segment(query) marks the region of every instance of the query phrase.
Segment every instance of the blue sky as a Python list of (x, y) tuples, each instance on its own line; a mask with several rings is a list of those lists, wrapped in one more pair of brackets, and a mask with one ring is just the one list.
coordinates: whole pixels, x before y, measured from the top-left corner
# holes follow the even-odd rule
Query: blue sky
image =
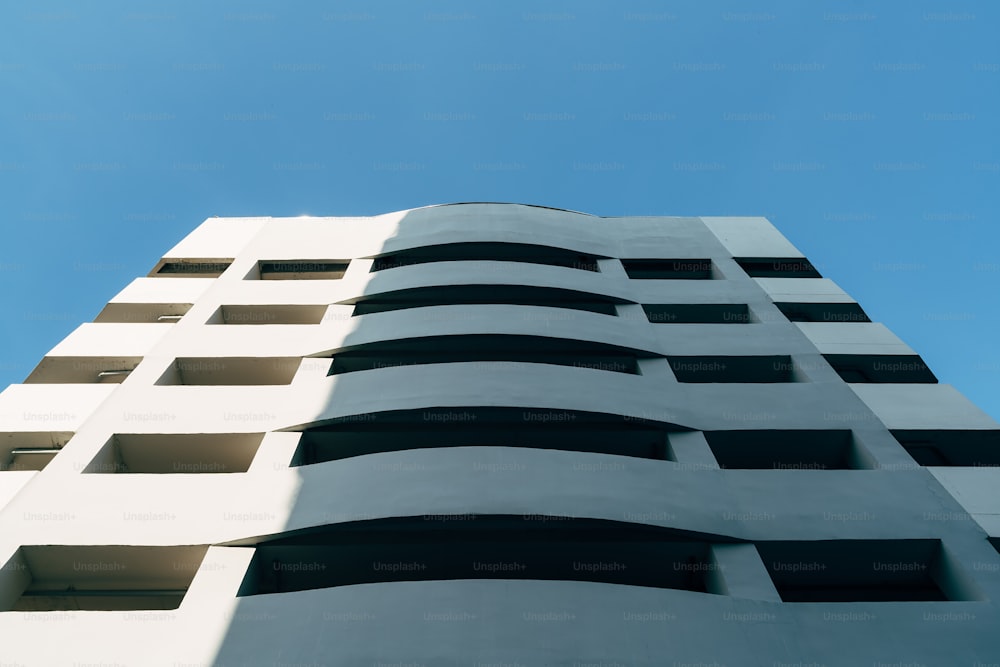
[(0, 387), (22, 381), (44, 354), (82, 322), (90, 321), (109, 299), (207, 216), (365, 215), (452, 201), (512, 201), (568, 208), (601, 215), (765, 215), (820, 268), (919, 353), (943, 382), (952, 384), (994, 417), (1000, 419), (1000, 352), (996, 346), (1000, 191), (1000, 43), (996, 38), (1000, 8), (995, 2), (885, 2), (512, 2), (5, 3), (0, 10), (0, 281)]

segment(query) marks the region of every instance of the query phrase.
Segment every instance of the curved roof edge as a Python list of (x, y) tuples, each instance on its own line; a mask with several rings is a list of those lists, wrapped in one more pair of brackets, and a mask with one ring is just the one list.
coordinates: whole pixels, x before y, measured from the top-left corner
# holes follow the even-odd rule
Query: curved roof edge
[(518, 202), (481, 201), (470, 201), (468, 202), (454, 202), (439, 204), (434, 204), (421, 207), (417, 207), (409, 210), (416, 210), (439, 207), (476, 204), (487, 204), (514, 205), (545, 209), (557, 211), (566, 212), (593, 217), (603, 217), (584, 212), (556, 207)]

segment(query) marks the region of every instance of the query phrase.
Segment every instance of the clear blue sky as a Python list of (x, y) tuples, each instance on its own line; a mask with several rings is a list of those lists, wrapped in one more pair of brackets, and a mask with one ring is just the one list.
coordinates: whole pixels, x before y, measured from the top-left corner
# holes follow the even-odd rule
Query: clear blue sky
[(1000, 418), (1000, 352), (997, 348), (1000, 213), (1000, 4), (993, 2), (587, 2), (406, 2), (22, 2), (0, 7), (0, 281), (0, 387), (22, 380), (47, 351), (81, 323), (92, 319), (109, 299), (207, 216), (360, 215), (455, 201), (512, 201), (568, 208), (603, 215), (766, 215), (821, 269), (922, 355), (942, 382), (953, 384), (995, 418)]

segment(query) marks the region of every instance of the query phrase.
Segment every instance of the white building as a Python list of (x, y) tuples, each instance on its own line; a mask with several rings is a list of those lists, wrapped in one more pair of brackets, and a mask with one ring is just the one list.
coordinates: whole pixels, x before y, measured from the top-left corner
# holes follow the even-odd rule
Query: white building
[(0, 665), (462, 665), (471, 666), (1000, 665), (1000, 425), (935, 377), (915, 353), (816, 269), (763, 218), (596, 217), (573, 212), (509, 204), (456, 204), (361, 218), (214, 218), (208, 220), (51, 351), (24, 382), (0, 393)]

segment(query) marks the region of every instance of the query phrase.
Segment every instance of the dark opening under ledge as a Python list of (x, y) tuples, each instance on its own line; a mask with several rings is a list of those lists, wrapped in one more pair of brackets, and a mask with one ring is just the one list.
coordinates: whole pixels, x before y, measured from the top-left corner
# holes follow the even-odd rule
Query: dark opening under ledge
[(837, 430), (748, 430), (706, 431), (704, 435), (720, 467), (731, 469), (825, 470), (866, 468), (858, 455), (851, 431), (847, 429)]
[(299, 259), (297, 260), (263, 260), (258, 263), (259, 279), (264, 280), (318, 280), (339, 279), (343, 277), (351, 260), (335, 260)]
[(334, 422), (305, 429), (292, 461), (294, 467), (372, 454), (417, 449), (471, 446), (516, 447), (599, 453), (657, 460), (673, 460), (667, 442), (666, 433), (682, 429), (671, 424), (609, 414), (565, 410), (483, 407), (451, 407), (414, 410), (402, 410), (349, 416)]
[(890, 432), (920, 466), (948, 466), (991, 467), (1000, 466), (1000, 430), (907, 430), (895, 429)]
[(678, 381), (684, 383), (780, 383), (795, 382), (799, 380), (790, 356), (786, 355), (734, 356), (671, 356), (667, 358)]
[(677, 259), (620, 259), (629, 279), (713, 279), (712, 263), (710, 259), (699, 258), (694, 259), (675, 258)]
[(819, 278), (823, 277), (805, 257), (786, 257), (784, 258), (734, 258), (738, 265), (751, 277)]
[(370, 583), (467, 579), (509, 579), (589, 581), (704, 592), (709, 592), (705, 575), (711, 568), (710, 543), (663, 528), (618, 522), (561, 517), (467, 516), (455, 521), (431, 516), (376, 520), (330, 525), (259, 543), (239, 593), (240, 597)]
[(232, 259), (205, 260), (195, 259), (165, 260), (151, 275), (155, 277), (219, 277), (232, 263)]
[(869, 318), (859, 304), (852, 302), (831, 303), (819, 302), (798, 303), (788, 302), (776, 302), (775, 306), (791, 321), (796, 322), (870, 322)]
[(737, 324), (749, 323), (749, 313), (747, 304), (642, 304), (649, 322), (660, 324), (686, 324), (690, 323)]
[(207, 546), (38, 545), (21, 546), (9, 562), (0, 568), (0, 586), (14, 592), (20, 591), (20, 596), (8, 607), (0, 610), (25, 612), (82, 610), (101, 611), (164, 610), (178, 608), (207, 552)]
[(518, 262), (565, 267), (595, 272), (599, 271), (598, 256), (551, 246), (517, 243), (467, 242), (425, 246), (387, 253), (375, 257), (371, 270), (373, 272), (410, 265), (450, 261), (497, 261)]
[(824, 357), (845, 382), (852, 383), (937, 383), (937, 378), (918, 355), (873, 355), (851, 354), (825, 354)]
[(651, 353), (607, 344), (541, 336), (494, 334), (473, 334), (469, 335), (450, 335), (368, 343), (332, 355), (333, 360), (329, 375), (404, 366), (431, 364), (480, 362), (537, 363), (585, 368), (639, 375), (638, 359), (656, 357)]
[(940, 539), (905, 539), (901, 540), (824, 540), (808, 542), (775, 541), (757, 543), (757, 548), (783, 602), (854, 602), (943, 601), (975, 599), (957, 583), (956, 570), (958, 566), (944, 555)]
[(568, 289), (518, 285), (447, 285), (415, 288), (390, 292), (348, 300), (342, 303), (355, 305), (353, 316), (405, 309), (445, 305), (500, 304), (551, 307), (586, 311), (616, 316), (616, 305), (630, 302), (622, 299)]

